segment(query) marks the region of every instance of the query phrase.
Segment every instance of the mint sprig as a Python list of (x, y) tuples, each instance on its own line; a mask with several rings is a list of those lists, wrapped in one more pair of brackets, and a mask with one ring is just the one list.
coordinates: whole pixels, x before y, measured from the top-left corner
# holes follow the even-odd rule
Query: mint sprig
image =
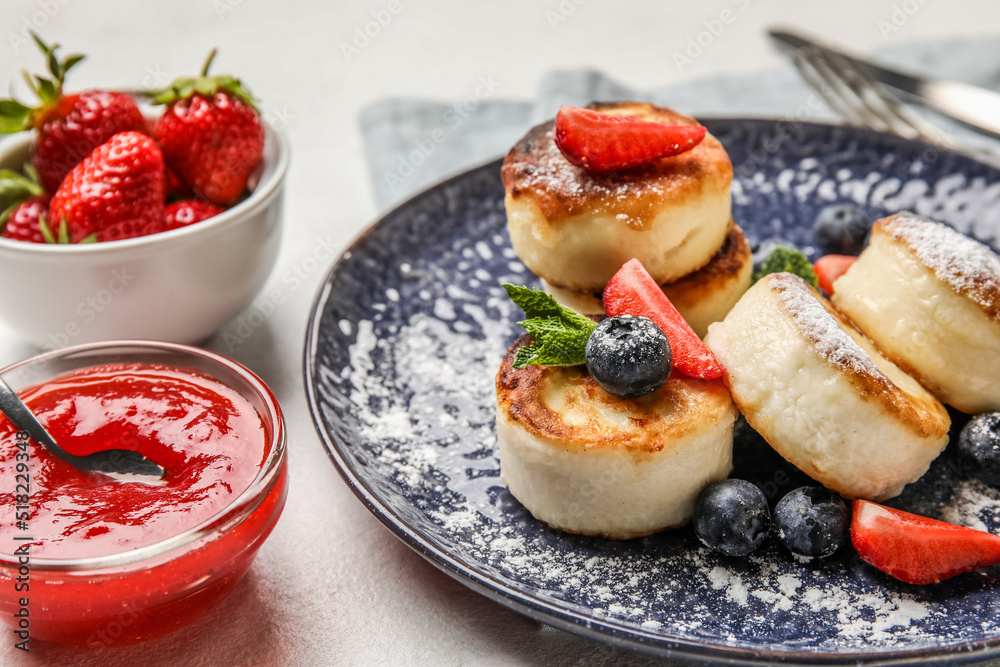
[(590, 335), (596, 327), (596, 323), (577, 312), (560, 304), (549, 294), (542, 290), (502, 283), (503, 287), (513, 302), (524, 310), (527, 319), (520, 322), (532, 339), (532, 344), (518, 349), (513, 362), (513, 368), (520, 369), (528, 365), (548, 365), (563, 366), (584, 364), (586, 343)]
[(819, 289), (818, 280), (813, 267), (806, 256), (799, 251), (781, 246), (777, 246), (765, 260), (758, 271), (752, 277), (753, 284), (765, 275), (772, 273), (788, 272), (798, 276), (816, 289)]

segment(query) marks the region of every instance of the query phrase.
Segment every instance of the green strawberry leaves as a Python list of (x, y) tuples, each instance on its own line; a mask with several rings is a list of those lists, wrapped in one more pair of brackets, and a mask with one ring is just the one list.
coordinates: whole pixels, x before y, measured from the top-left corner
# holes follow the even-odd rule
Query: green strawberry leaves
[(169, 104), (190, 97), (196, 93), (206, 97), (210, 97), (220, 90), (224, 90), (257, 110), (254, 97), (240, 80), (230, 75), (223, 75), (209, 76), (208, 71), (217, 52), (214, 48), (210, 53), (198, 77), (186, 77), (178, 78), (166, 88), (158, 91), (151, 91), (149, 95), (151, 102), (156, 105)]
[[(43, 216), (39, 218), (39, 230), (47, 244), (64, 245), (69, 245), (71, 242), (67, 223), (64, 218), (57, 229), (56, 233), (53, 232), (45, 217)], [(95, 232), (78, 241), (78, 245), (94, 243), (98, 240)]]
[(586, 343), (597, 324), (573, 310), (561, 305), (549, 294), (541, 290), (504, 283), (503, 287), (512, 301), (524, 310), (527, 319), (520, 322), (532, 339), (532, 344), (520, 348), (514, 357), (513, 368), (519, 369), (529, 365), (551, 365), (560, 366), (584, 364)]
[(46, 59), (49, 72), (52, 78), (48, 78), (23, 72), (23, 76), (28, 85), (39, 99), (40, 103), (39, 107), (30, 107), (14, 99), (0, 99), (0, 133), (9, 134), (31, 129), (35, 116), (49, 105), (53, 104), (61, 98), (66, 74), (69, 70), (83, 59), (84, 55), (74, 54), (60, 60), (56, 54), (59, 44), (48, 45), (32, 30), (31, 35)]
[(37, 174), (30, 165), (26, 165), (27, 176), (18, 173), (9, 169), (0, 169), (0, 230), (2, 230), (15, 209), (22, 203), (31, 197), (43, 194), (43, 190), (37, 179)]
[(32, 76), (25, 72), (24, 76), (28, 83), (36, 93), (43, 104), (48, 104), (58, 99), (62, 94), (62, 89), (66, 74), (75, 65), (83, 59), (84, 55), (76, 54), (67, 57), (60, 61), (56, 54), (59, 44), (48, 45), (35, 33), (31, 31), (31, 35), (46, 59), (52, 80), (35, 75), (32, 81)]

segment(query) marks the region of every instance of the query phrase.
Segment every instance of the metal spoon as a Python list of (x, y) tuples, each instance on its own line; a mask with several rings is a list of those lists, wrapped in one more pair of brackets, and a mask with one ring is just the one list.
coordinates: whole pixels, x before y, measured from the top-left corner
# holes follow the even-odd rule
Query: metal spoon
[(131, 475), (143, 475), (160, 477), (164, 476), (164, 469), (138, 452), (121, 449), (110, 449), (79, 456), (70, 454), (63, 450), (16, 393), (0, 377), (0, 410), (16, 428), (24, 432), (54, 455), (80, 470), (98, 472), (113, 478), (116, 474)]

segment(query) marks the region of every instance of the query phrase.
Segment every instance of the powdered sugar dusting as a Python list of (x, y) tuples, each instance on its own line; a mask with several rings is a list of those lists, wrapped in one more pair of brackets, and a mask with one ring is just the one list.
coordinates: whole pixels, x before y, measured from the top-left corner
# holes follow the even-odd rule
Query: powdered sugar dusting
[(962, 481), (954, 488), (949, 505), (944, 508), (941, 518), (946, 521), (982, 531), (990, 531), (990, 526), (1000, 524), (1000, 490), (989, 486), (978, 480), (970, 478)]
[[(831, 558), (800, 565), (772, 541), (748, 558), (726, 558), (703, 547), (688, 527), (624, 543), (569, 535), (542, 526), (509, 494), (500, 479), (494, 428), (494, 377), (506, 346), (518, 336), (520, 314), (497, 285), (502, 281), (531, 284), (532, 278), (512, 254), (504, 234), (503, 194), (493, 166), (420, 199), (368, 235), (343, 260), (342, 276), (328, 291), (314, 365), (310, 367), (318, 415), (332, 448), (377, 507), (414, 543), (473, 581), (524, 607), (621, 638), (641, 637), (645, 647), (684, 654), (686, 645), (716, 655), (782, 660), (782, 653), (835, 654), (862, 661), (878, 653), (1000, 643), (996, 569), (921, 588), (897, 583), (860, 561), (847, 546)], [(719, 138), (739, 144), (732, 154), (758, 155), (769, 161), (733, 183), (743, 202), (735, 212), (751, 240), (798, 232), (782, 217), (817, 179), (800, 171), (826, 169), (826, 158), (799, 170), (780, 154), (760, 149), (754, 123), (740, 123)], [(932, 513), (968, 525), (1000, 531), (999, 493), (949, 468), (945, 454), (932, 467), (924, 482), (908, 487), (902, 509), (926, 500)], [(991, 186), (970, 180), (949, 182), (950, 196), (926, 169), (920, 173), (928, 188), (911, 187), (908, 180), (879, 188), (881, 182), (904, 177), (892, 164), (858, 161), (856, 144), (842, 145), (824, 135), (822, 149), (841, 158), (830, 193), (839, 196), (842, 187), (879, 193), (886, 201), (933, 196), (935, 201), (978, 196)], [(789, 479), (768, 471), (765, 481), (780, 493), (790, 490)], [(791, 168), (786, 193), (775, 192), (773, 176)], [(804, 142), (796, 146), (803, 156), (816, 153)], [(753, 450), (759, 461), (770, 450)]]
[[(747, 560), (730, 560), (703, 548), (683, 530), (626, 543), (574, 537), (544, 528), (509, 496), (499, 480), (492, 420), (495, 371), (520, 312), (499, 300), (500, 291), (491, 289), (484, 310), (504, 309), (505, 327), (494, 326), (489, 336), (455, 333), (453, 320), (440, 320), (420, 311), (375, 339), (369, 334), (378, 324), (364, 319), (357, 324), (358, 337), (350, 347), (349, 380), (362, 433), (377, 465), (436, 530), (434, 539), (450, 545), (492, 577), (516, 583), (541, 599), (560, 603), (614, 623), (626, 623), (643, 631), (700, 641), (719, 635), (730, 645), (753, 645), (780, 624), (803, 614), (836, 630), (831, 636), (800, 637), (787, 645), (797, 650), (880, 650), (932, 637), (913, 623), (944, 614), (932, 605), (871, 583), (861, 587), (830, 583), (854, 576), (842, 562), (818, 570), (799, 565), (772, 545)], [(468, 303), (455, 302), (453, 312), (464, 312)]]
[(909, 246), (921, 263), (931, 269), (938, 278), (960, 294), (972, 299), (995, 317), (1000, 318), (1000, 258), (988, 247), (954, 230), (946, 225), (928, 220), (908, 212), (900, 212), (879, 223), (881, 228), (891, 236)]
[[(748, 599), (748, 592), (746, 586), (739, 574), (734, 573), (722, 566), (717, 566), (708, 573), (708, 578), (713, 588), (717, 590), (723, 590), (730, 600), (741, 606), (746, 606)], [(755, 596), (757, 596), (763, 591), (755, 591)]]
[(799, 329), (812, 343), (819, 354), (828, 361), (855, 374), (878, 377), (883, 375), (871, 358), (826, 309), (802, 279), (789, 273), (780, 273), (767, 276), (769, 286), (777, 293), (779, 301), (794, 320)]

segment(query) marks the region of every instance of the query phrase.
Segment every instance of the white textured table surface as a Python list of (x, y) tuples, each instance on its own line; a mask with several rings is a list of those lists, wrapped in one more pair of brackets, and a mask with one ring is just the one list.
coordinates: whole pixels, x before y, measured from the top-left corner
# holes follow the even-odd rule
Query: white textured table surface
[[(995, 36), (1000, 24), (1000, 5), (990, 1), (939, 3), (917, 0), (868, 2), (723, 0), (699, 3), (560, 0), (498, 3), (377, 1), (341, 3), (311, 1), (215, 0), (128, 3), (82, 0), (4, 0), (0, 47), (0, 82), (14, 81), (22, 68), (37, 72), (42, 64), (33, 46), (19, 41), (26, 26), (89, 57), (71, 76), (70, 87), (160, 85), (181, 74), (194, 73), (212, 45), (221, 48), (214, 69), (240, 75), (263, 101), (264, 113), (288, 132), (294, 149), (287, 191), (284, 246), (270, 286), (284, 293), (286, 301), (242, 343), (233, 346), (217, 335), (209, 345), (254, 369), (272, 386), (282, 403), (289, 428), (291, 489), (283, 516), (246, 579), (231, 596), (205, 618), (178, 633), (144, 645), (95, 651), (69, 650), (34, 642), (29, 655), (13, 649), (11, 638), (0, 640), (0, 665), (122, 665), (529, 664), (640, 664), (647, 659), (549, 628), (482, 598), (433, 568), (395, 538), (356, 500), (332, 467), (315, 434), (304, 399), (301, 365), (305, 323), (315, 290), (333, 259), (378, 213), (356, 118), (363, 107), (387, 95), (455, 101), (474, 93), (482, 77), (495, 83), (495, 98), (531, 99), (543, 75), (556, 68), (594, 67), (635, 88), (646, 89), (728, 73), (741, 74), (785, 65), (763, 36), (765, 25), (792, 24), (865, 52), (907, 42), (941, 38)], [(674, 55), (726, 9), (735, 17), (691, 62), (677, 66)], [(391, 6), (399, 10), (370, 42), (355, 51), (343, 48), (368, 21)], [(0, 364), (15, 361), (34, 353), (11, 332), (0, 332)], [(734, 99), (729, 114), (745, 111)]]

